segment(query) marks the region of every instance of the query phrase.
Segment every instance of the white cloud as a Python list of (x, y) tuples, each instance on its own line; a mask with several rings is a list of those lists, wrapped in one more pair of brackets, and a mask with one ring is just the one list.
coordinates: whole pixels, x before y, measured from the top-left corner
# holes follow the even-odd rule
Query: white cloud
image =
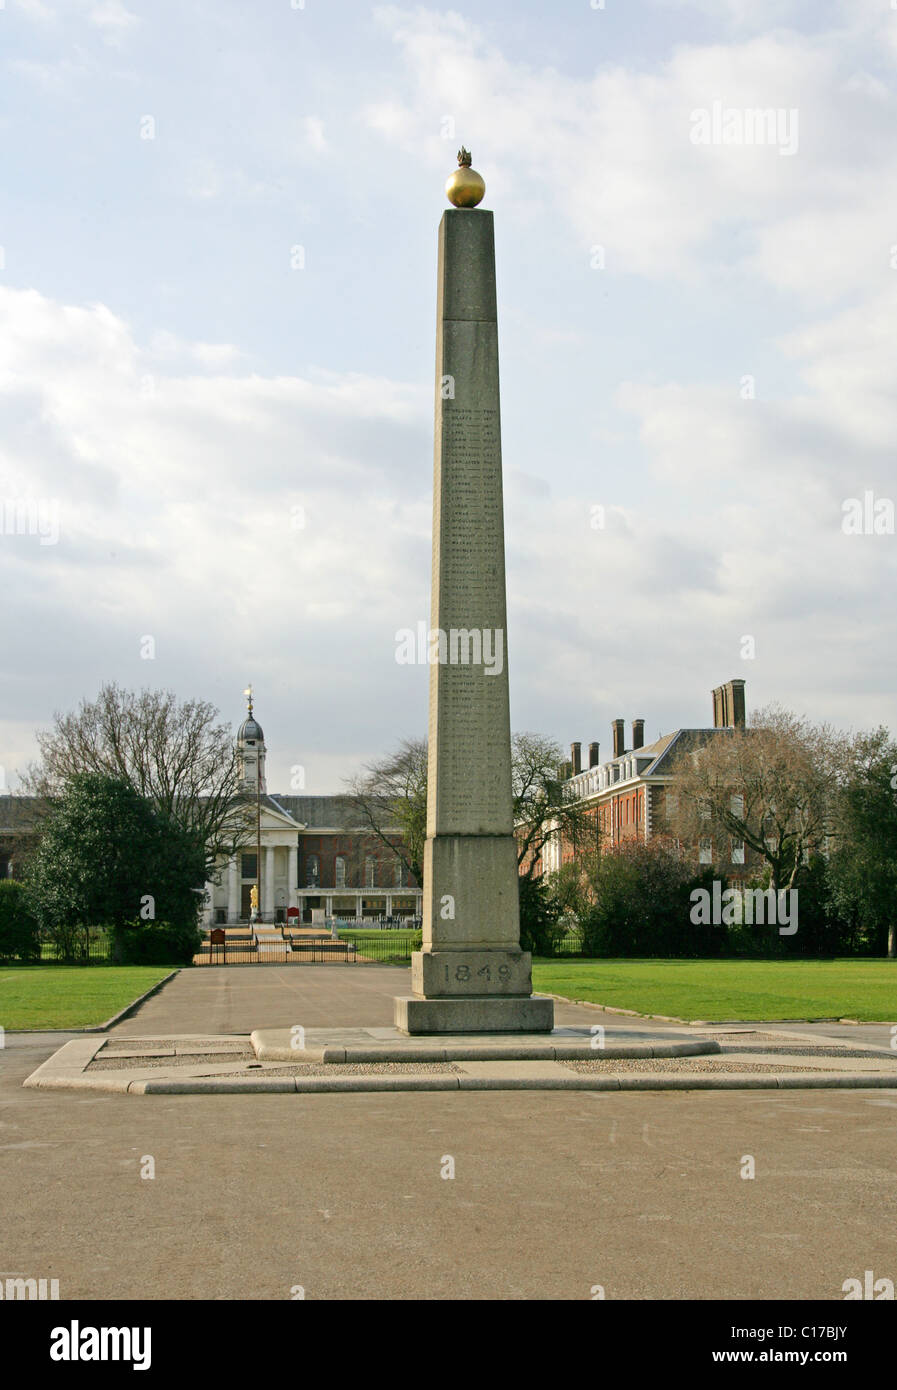
[(92, 5), (88, 12), (88, 21), (101, 32), (105, 42), (118, 46), (126, 34), (139, 24), (138, 16), (128, 10), (121, 0), (101, 0), (101, 2)]
[(310, 148), (316, 152), (324, 152), (327, 148), (327, 142), (325, 138), (323, 121), (317, 117), (311, 116), (306, 118), (304, 123), (307, 142)]
[[(433, 165), (445, 165), (445, 144), (438, 132), (442, 113), (454, 116), (458, 137), (471, 144), (493, 200), (520, 210), (557, 208), (583, 246), (604, 245), (611, 267), (661, 279), (674, 275), (695, 279), (715, 267), (756, 276), (779, 289), (824, 299), (871, 286), (891, 244), (897, 211), (897, 151), (890, 137), (897, 111), (895, 91), (870, 69), (882, 67), (882, 35), (891, 32), (890, 15), (867, 16), (851, 31), (813, 36), (781, 29), (729, 43), (681, 44), (653, 71), (605, 64), (590, 78), (573, 79), (551, 68), (540, 69), (504, 58), (481, 30), (457, 15), (389, 9), (378, 12), (405, 60), (405, 92), (363, 111), (367, 125)], [(797, 111), (798, 153), (783, 159), (774, 145), (694, 145), (691, 140), (691, 113), (716, 101), (733, 110)]]
[[(34, 292), (0, 291), (0, 416), (0, 495), (51, 499), (60, 508), (60, 543), (41, 548), (33, 535), (0, 534), (0, 575), (21, 616), (58, 654), (22, 658), (35, 677), (41, 672), (56, 706), (74, 703), (101, 680), (117, 673), (207, 689), (209, 671), (225, 667), (238, 687), (240, 660), (251, 661), (270, 687), (309, 681), (310, 666), (295, 667), (300, 652), (322, 672), (355, 646), (365, 662), (395, 680), (393, 634), (415, 584), (407, 565), (425, 546), (430, 526), (427, 475), (415, 462), (427, 453), (428, 392), (383, 379), (320, 372), (315, 378), (196, 375), (191, 360), (232, 369), (238, 350), (230, 345), (187, 344), (157, 338), (147, 353), (136, 344), (126, 324), (103, 307), (61, 306)], [(156, 636), (157, 663), (136, 664), (139, 637)], [(415, 574), (423, 613), (428, 569), (425, 562)]]

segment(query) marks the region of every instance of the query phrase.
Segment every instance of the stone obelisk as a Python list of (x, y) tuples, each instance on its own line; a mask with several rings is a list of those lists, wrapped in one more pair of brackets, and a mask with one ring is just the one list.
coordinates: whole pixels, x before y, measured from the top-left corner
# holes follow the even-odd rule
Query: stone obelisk
[(464, 149), (445, 189), (454, 207), (443, 214), (439, 234), (430, 668), (427, 836), (425, 847), (422, 950), (412, 956), (412, 995), (396, 998), (395, 1026), (410, 1034), (550, 1031), (553, 1025), (553, 1002), (532, 994), (530, 954), (520, 950), (516, 843), (513, 830), (494, 232), (492, 212), (477, 208), (486, 188)]

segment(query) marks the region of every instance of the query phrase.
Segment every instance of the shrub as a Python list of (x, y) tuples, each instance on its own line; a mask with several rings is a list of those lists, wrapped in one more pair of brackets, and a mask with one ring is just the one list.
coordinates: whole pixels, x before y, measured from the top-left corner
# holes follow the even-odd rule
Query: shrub
[(2, 879), (0, 883), (0, 959), (7, 960), (33, 961), (39, 959), (41, 952), (38, 925), (32, 912), (26, 885), (13, 879)]
[(199, 926), (159, 922), (138, 922), (112, 927), (112, 959), (119, 964), (142, 965), (171, 964), (189, 964), (199, 950), (203, 939)]
[(602, 852), (590, 872), (593, 902), (582, 914), (583, 954), (594, 956), (615, 956), (702, 957), (720, 955), (725, 943), (725, 929), (691, 921), (691, 891), (696, 888), (710, 888), (715, 874), (710, 870), (699, 872), (667, 846), (633, 841)]
[(561, 907), (545, 878), (519, 878), (520, 937), (521, 948), (535, 955), (550, 956), (555, 954), (559, 940), (564, 934), (564, 928), (560, 920)]

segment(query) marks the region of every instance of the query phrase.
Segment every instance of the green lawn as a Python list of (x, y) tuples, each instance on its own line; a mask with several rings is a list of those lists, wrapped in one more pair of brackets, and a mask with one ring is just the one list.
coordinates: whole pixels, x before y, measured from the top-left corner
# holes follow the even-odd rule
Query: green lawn
[(863, 1021), (897, 1021), (897, 960), (779, 961), (616, 959), (576, 960), (539, 960), (533, 963), (534, 990), (636, 1011), (711, 1021), (797, 1019), (848, 1017)]
[(410, 947), (413, 942), (420, 940), (420, 930), (402, 928), (390, 929), (347, 929), (339, 928), (339, 938), (355, 941), (358, 956), (381, 963), (405, 965), (410, 964)]
[(177, 967), (173, 966), (109, 966), (101, 964), (88, 966), (49, 965), (0, 967), (0, 1026), (9, 1031), (20, 1029), (55, 1029), (76, 1028), (100, 1024), (137, 998)]
[(386, 929), (372, 928), (365, 929), (345, 928), (338, 925), (339, 938), (356, 940), (363, 939), (367, 940), (400, 941), (404, 942), (414, 937), (420, 937), (420, 927), (416, 930), (405, 928)]

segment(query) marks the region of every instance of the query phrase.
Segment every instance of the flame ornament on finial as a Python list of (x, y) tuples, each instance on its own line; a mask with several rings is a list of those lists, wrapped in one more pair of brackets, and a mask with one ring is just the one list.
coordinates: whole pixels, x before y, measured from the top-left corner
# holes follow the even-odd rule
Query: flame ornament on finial
[(456, 208), (471, 209), (477, 206), (485, 195), (485, 182), (479, 173), (471, 167), (472, 154), (462, 146), (457, 155), (458, 167), (446, 182), (445, 189), (447, 198)]

